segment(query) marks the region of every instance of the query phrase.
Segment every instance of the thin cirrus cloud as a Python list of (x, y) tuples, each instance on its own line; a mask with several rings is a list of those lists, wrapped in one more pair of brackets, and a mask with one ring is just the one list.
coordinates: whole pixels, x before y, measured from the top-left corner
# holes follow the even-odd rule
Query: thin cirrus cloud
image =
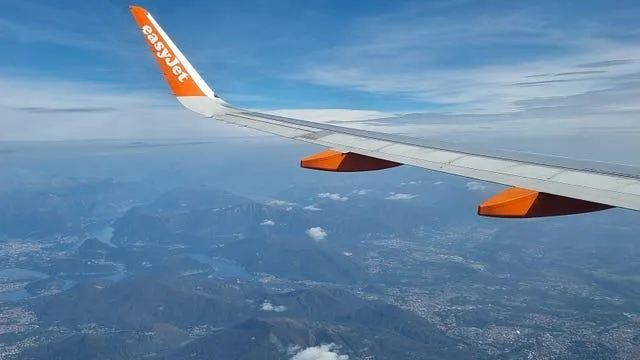
[[(134, 45), (130, 37), (123, 37), (118, 36), (130, 31), (130, 24), (123, 15), (123, 8), (115, 5), (110, 1), (100, 2), (101, 3), (78, 2), (72, 6), (51, 6), (50, 2), (29, 0), (8, 3), (4, 7), (11, 16), (0, 16), (0, 39), (33, 44), (49, 44), (62, 46), (68, 49), (78, 49), (93, 50), (112, 54), (125, 55), (136, 54), (130, 49)], [(92, 11), (99, 11), (103, 16), (98, 19), (85, 16)]]
[[(640, 149), (635, 140), (640, 132), (638, 98), (640, 94), (640, 27), (629, 15), (638, 5), (630, 2), (619, 8), (604, 7), (596, 11), (585, 11), (605, 2), (592, 0), (589, 7), (554, 4), (550, 1), (501, 3), (494, 7), (478, 1), (467, 1), (435, 11), (427, 5), (415, 5), (401, 11), (356, 20), (341, 45), (317, 54), (299, 74), (300, 78), (319, 85), (405, 98), (425, 110), (374, 122), (363, 122), (353, 125), (362, 128), (435, 137), (448, 141), (491, 142), (490, 146), (501, 146), (527, 151), (550, 152), (570, 156), (598, 157), (606, 162), (623, 157), (624, 162), (634, 161), (630, 155)], [(583, 140), (599, 136), (606, 145), (590, 151)], [(526, 139), (519, 142), (510, 140), (517, 137)], [(578, 145), (575, 149), (566, 143)]]
[[(612, 35), (601, 29), (609, 19), (594, 19), (595, 25), (585, 24), (560, 16), (549, 16), (542, 0), (539, 6), (520, 4), (478, 13), (451, 8), (449, 12), (432, 12), (428, 6), (416, 6), (409, 11), (374, 16), (357, 21), (347, 43), (325, 52), (324, 56), (309, 65), (301, 76), (318, 84), (385, 94), (401, 94), (415, 101), (433, 105), (448, 112), (465, 113), (499, 113), (519, 111), (526, 108), (522, 101), (553, 97), (564, 97), (613, 88), (618, 77), (640, 73), (640, 45), (635, 41)], [(616, 22), (616, 28), (638, 28), (633, 22)], [(533, 76), (542, 78), (534, 84), (526, 80)], [(546, 86), (521, 86), (527, 83)], [(579, 71), (586, 68), (598, 68), (591, 71)]]

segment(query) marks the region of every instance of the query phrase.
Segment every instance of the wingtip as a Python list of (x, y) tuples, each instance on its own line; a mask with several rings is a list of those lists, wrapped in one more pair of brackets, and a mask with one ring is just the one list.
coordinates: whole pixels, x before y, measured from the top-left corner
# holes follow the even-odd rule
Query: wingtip
[(137, 24), (141, 27), (148, 21), (147, 18), (149, 14), (145, 9), (139, 6), (135, 5), (130, 5), (129, 8), (131, 13)]
[[(177, 97), (203, 97), (214, 99), (216, 94), (213, 91), (204, 81), (182, 53), (147, 10), (137, 5), (129, 5), (133, 17), (143, 34), (145, 40), (159, 65), (164, 76), (173, 93)], [(222, 99), (218, 99), (215, 104), (223, 103)]]
[(141, 12), (148, 13), (146, 9), (140, 6), (136, 5), (129, 5), (129, 7), (130, 11), (135, 12), (139, 11)]

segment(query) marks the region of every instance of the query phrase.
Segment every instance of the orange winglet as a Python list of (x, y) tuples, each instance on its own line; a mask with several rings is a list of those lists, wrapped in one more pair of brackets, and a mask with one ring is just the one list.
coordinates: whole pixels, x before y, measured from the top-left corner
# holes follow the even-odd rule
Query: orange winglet
[(327, 150), (301, 160), (301, 167), (310, 169), (326, 171), (341, 172), (353, 172), (379, 170), (390, 168), (402, 165), (402, 164), (390, 161), (350, 152), (344, 153), (333, 150)]
[(528, 218), (567, 215), (598, 211), (612, 208), (612, 206), (556, 195), (520, 188), (512, 187), (492, 197), (481, 204), (478, 208), (478, 215), (490, 217), (515, 218)]
[(191, 70), (184, 57), (170, 39), (164, 32), (149, 13), (144, 8), (131, 5), (130, 9), (136, 22), (140, 28), (148, 45), (157, 61), (174, 95), (179, 97), (190, 96), (203, 96), (205, 95), (189, 72)]

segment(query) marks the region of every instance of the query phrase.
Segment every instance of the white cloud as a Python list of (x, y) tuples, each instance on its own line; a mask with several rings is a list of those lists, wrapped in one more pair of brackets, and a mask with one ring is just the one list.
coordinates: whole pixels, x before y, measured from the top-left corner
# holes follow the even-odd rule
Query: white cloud
[(337, 201), (347, 201), (349, 198), (340, 194), (336, 193), (321, 193), (316, 196), (319, 198), (323, 198), (332, 200)]
[(384, 199), (391, 200), (409, 200), (414, 198), (418, 196), (413, 194), (399, 193), (394, 193), (392, 192), (390, 196), (389, 196)]
[(445, 183), (442, 181), (437, 181), (432, 184), (437, 185), (441, 185)]
[(293, 355), (299, 352), (301, 348), (302, 347), (296, 344), (293, 344), (288, 346), (286, 351), (288, 355)]
[(316, 241), (320, 241), (324, 240), (327, 236), (327, 232), (321, 227), (312, 227), (306, 231), (307, 235), (313, 240)]
[(271, 301), (267, 300), (266, 300), (260, 305), (260, 310), (270, 312), (282, 312), (286, 311), (286, 307), (282, 305), (274, 305)]
[(299, 352), (292, 357), (291, 360), (348, 360), (350, 356), (344, 355), (340, 355), (337, 351), (338, 346), (333, 343), (329, 344), (325, 344), (318, 346), (309, 347)]
[(371, 191), (367, 189), (358, 189), (360, 190), (355, 190), (350, 193), (353, 195), (365, 195), (369, 193)]
[(401, 184), (402, 186), (409, 185), (415, 185), (421, 183), (418, 181), (411, 181), (407, 182), (402, 182)]
[(349, 257), (350, 257), (354, 254), (351, 252), (343, 252), (343, 255)]
[(274, 207), (284, 207), (288, 210), (290, 210), (290, 207), (296, 205), (296, 203), (294, 203), (282, 200), (274, 199), (275, 200), (271, 200), (267, 201), (267, 204)]
[(466, 183), (466, 188), (467, 186), (468, 190), (473, 191), (485, 190), (486, 188), (486, 186), (478, 182), (474, 181), (470, 181)]
[(262, 221), (260, 225), (265, 226), (274, 226), (275, 224), (276, 223), (272, 220), (264, 219), (266, 220)]
[(302, 209), (309, 211), (321, 211), (322, 209), (317, 207), (315, 204), (310, 205), (306, 206)]

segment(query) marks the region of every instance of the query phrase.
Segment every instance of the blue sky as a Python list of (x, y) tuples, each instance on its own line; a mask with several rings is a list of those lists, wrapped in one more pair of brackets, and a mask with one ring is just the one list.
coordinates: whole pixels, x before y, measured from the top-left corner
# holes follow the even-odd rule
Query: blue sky
[[(339, 1), (311, 1), (303, 3), (296, 1), (189, 1), (176, 8), (175, 1), (154, 1), (137, 1), (151, 12), (215, 89), (243, 106), (293, 107), (343, 107), (374, 108), (383, 98), (379, 95), (319, 85), (296, 77), (304, 72), (304, 65), (312, 62), (316, 53), (338, 45), (354, 19), (391, 10), (391, 2), (355, 2), (344, 4)], [(19, 69), (23, 74), (102, 83), (110, 85), (154, 91), (162, 84), (139, 35), (136, 31), (128, 10), (129, 1), (110, 0), (97, 2), (67, 0), (57, 1), (53, 7), (50, 1), (12, 1), (4, 11), (12, 16), (1, 23), (0, 29), (7, 30), (0, 45), (12, 49), (3, 67)], [(403, 109), (412, 106), (400, 98), (387, 99), (382, 107)]]
[[(474, 137), (487, 142), (519, 136), (529, 138), (531, 144), (556, 151), (570, 135), (579, 146), (587, 137), (609, 135), (608, 145), (633, 144), (640, 130), (640, 23), (640, 4), (636, 1), (583, 0), (579, 1), (433, 0), (429, 1), (247, 0), (186, 1), (146, 0), (136, 4), (147, 7), (214, 89), (234, 105), (321, 120), (359, 120), (385, 116), (382, 122), (352, 122), (352, 126), (446, 138)], [(6, 2), (0, 15), (0, 46), (3, 50), (0, 86), (0, 139), (125, 138), (240, 134), (244, 132), (197, 119), (179, 108), (169, 93), (128, 11), (129, 1), (113, 0), (90, 1), (68, 0), (22, 0)], [(549, 139), (563, 139), (554, 145)]]

